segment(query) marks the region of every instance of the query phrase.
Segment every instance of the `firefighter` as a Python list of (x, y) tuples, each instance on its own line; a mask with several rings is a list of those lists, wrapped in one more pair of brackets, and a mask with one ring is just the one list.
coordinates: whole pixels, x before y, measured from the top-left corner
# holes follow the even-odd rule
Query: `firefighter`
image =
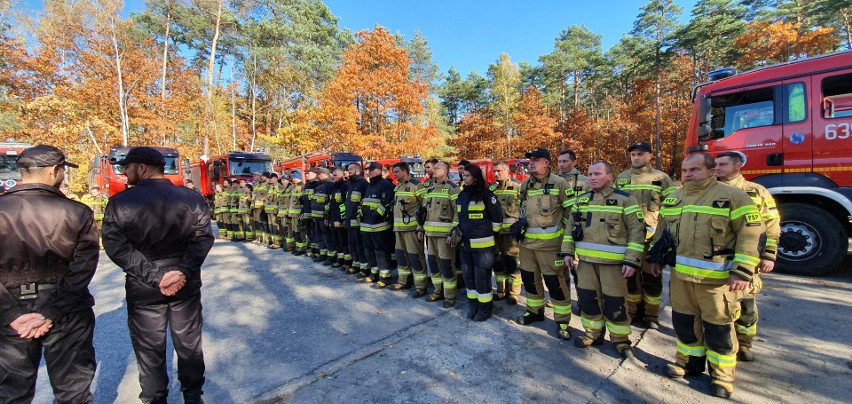
[(566, 283), (563, 256), (569, 239), (564, 238), (564, 224), (568, 222), (570, 214), (568, 183), (560, 177), (550, 172), (551, 153), (546, 149), (539, 148), (525, 154), (530, 160), (530, 176), (521, 184), (520, 201), (520, 218), (510, 229), (514, 235), (521, 238), (519, 255), (522, 280), (527, 294), (527, 310), (518, 320), (519, 324), (527, 325), (544, 320), (544, 284), (548, 288), (553, 306), (554, 319), (557, 325), (557, 333), (560, 339), (570, 339), (570, 332), (568, 326), (571, 316), (571, 292)]
[(344, 207), (344, 227), (347, 231), (348, 243), (352, 259), (351, 267), (347, 270), (351, 274), (358, 273), (360, 278), (368, 277), (370, 274), (370, 270), (365, 253), (363, 235), (360, 230), (361, 210), (362, 199), (366, 193), (368, 182), (363, 176), (363, 168), (360, 163), (350, 163), (347, 168), (349, 175), (349, 180)]
[[(758, 208), (743, 190), (718, 182), (714, 171), (715, 163), (713, 157), (705, 153), (693, 153), (682, 162), (683, 187), (670, 194), (663, 202), (660, 213), (661, 219), (655, 232), (654, 243), (665, 240), (669, 234), (676, 249), (675, 264), (670, 283), (670, 299), (672, 307), (672, 322), (677, 338), (676, 362), (667, 366), (667, 376), (680, 377), (701, 374), (709, 361), (711, 381), (711, 395), (729, 398), (733, 390), (738, 345), (734, 325), (740, 310), (739, 301), (750, 284), (756, 267), (761, 262), (758, 253), (765, 228)], [(662, 269), (660, 263), (653, 263), (650, 268), (655, 276), (660, 276)]]
[(295, 240), (292, 236), (288, 215), (290, 204), (290, 199), (292, 188), (291, 177), (289, 173), (286, 172), (281, 175), (281, 189), (278, 201), (278, 206), (276, 216), (276, 220), (279, 225), (280, 232), (279, 236), (279, 240), (281, 240), (281, 246), (283, 251), (293, 251), (295, 248)]
[(251, 223), (255, 236), (255, 244), (260, 245), (267, 245), (268, 241), (267, 226), (265, 210), (265, 203), (269, 189), (268, 181), (270, 174), (267, 172), (262, 172), (258, 177), (256, 173), (256, 181), (253, 186), (251, 214)]
[(278, 201), (282, 191), (277, 173), (269, 173), (267, 196), (264, 202), (264, 207), (263, 216), (265, 216), (265, 220), (267, 235), (267, 248), (276, 249), (280, 248), (283, 241), (281, 234), (280, 226), (277, 220)]
[(740, 316), (736, 321), (736, 331), (739, 344), (738, 359), (744, 361), (753, 361), (754, 357), (751, 349), (757, 328), (758, 312), (755, 298), (762, 288), (762, 283), (758, 274), (773, 271), (776, 258), (778, 240), (780, 236), (780, 216), (772, 195), (761, 185), (748, 181), (742, 176), (741, 171), (744, 161), (742, 155), (736, 152), (724, 152), (717, 155), (715, 173), (719, 181), (739, 188), (746, 192), (755, 203), (759, 210), (766, 229), (766, 241), (765, 248), (760, 257), (760, 262), (752, 278), (750, 286), (746, 291), (741, 303), (742, 308)]
[(303, 188), (302, 181), (302, 173), (298, 171), (294, 171), (291, 175), (292, 184), (290, 190), (290, 195), (288, 212), (289, 236), (292, 242), (288, 241), (288, 248), (292, 245), (291, 253), (297, 256), (306, 254), (307, 244), (304, 238), (304, 226), (301, 219), (302, 201)]
[(314, 193), (320, 182), (316, 179), (318, 172), (318, 168), (311, 168), (305, 172), (305, 184), (302, 189), (300, 222), (304, 226), (307, 245), (307, 251), (306, 255), (311, 258), (319, 256), (319, 246), (317, 242), (317, 236), (312, 218), (312, 214), (311, 207)]
[(240, 195), (237, 210), (238, 215), (240, 215), (243, 227), (245, 230), (245, 240), (250, 242), (255, 240), (256, 234), (252, 225), (253, 214), (252, 209), (254, 204), (253, 197), (254, 187), (250, 184), (245, 184), (245, 186), (241, 189), (243, 193)]
[(368, 284), (375, 282), (379, 288), (385, 288), (391, 284), (391, 257), (394, 241), (392, 221), (394, 196), (392, 183), (382, 177), (382, 165), (373, 161), (367, 168), (367, 173), (370, 177), (361, 205), (362, 213), (360, 228), (364, 241), (364, 248), (370, 269), (370, 276), (361, 279)]
[(431, 158), (426, 161), (424, 165), (425, 177), (423, 183), (424, 189), (428, 189), (431, 185), (433, 174), (434, 165), (438, 163), (438, 160), (435, 158)]
[(627, 293), (627, 280), (636, 270), (640, 270), (646, 232), (641, 209), (634, 197), (624, 191), (613, 189), (614, 177), (611, 165), (603, 160), (589, 165), (588, 183), (592, 190), (577, 197), (572, 207), (572, 214), (567, 227), (572, 233), (566, 236), (569, 240), (565, 266), (571, 268), (575, 266), (574, 253), (580, 258), (576, 268), (578, 279), (576, 287), (581, 309), (581, 322), (586, 333), (574, 338), (574, 345), (581, 348), (602, 344), (606, 328), (617, 351), (622, 358), (634, 357), (629, 337), (631, 333), (630, 319), (625, 309), (625, 297)]
[(449, 166), (446, 162), (440, 161), (433, 165), (433, 175), (431, 179), (431, 185), (428, 189), (425, 198), (426, 215), (422, 232), (418, 232), (418, 240), (426, 239), (427, 247), (427, 261), (431, 276), (432, 282), (435, 288), (433, 292), (427, 299), (433, 301), (445, 300), (442, 307), (449, 308), (454, 307), (456, 296), (456, 276), (452, 262), (454, 255), (454, 249), (447, 245), (446, 240), (454, 221), (456, 210), (456, 201), (460, 192), (458, 187), (448, 179)]
[[(458, 195), (457, 204), (457, 214), (448, 244), (460, 251), (460, 261), (467, 288), (467, 295), (469, 308), (466, 318), (477, 321), (486, 321), (492, 315), (493, 297), (491, 274), (495, 260), (495, 236), (502, 228), (503, 219), (501, 206), (493, 192), (488, 189), (480, 167), (472, 164), (466, 166), (462, 180), (465, 187)], [(460, 238), (458, 245), (452, 245)], [(452, 233), (460, 232), (460, 237)]]
[[(560, 151), (557, 162), (557, 166), (559, 170), (559, 176), (565, 179), (568, 183), (569, 189), (571, 190), (572, 198), (576, 197), (590, 189), (587, 177), (580, 172), (576, 167), (577, 161), (576, 153), (570, 149)], [(574, 283), (575, 291), (577, 291), (578, 280), (576, 270), (576, 266), (573, 266), (568, 268)], [(582, 304), (578, 301), (578, 307)], [(566, 276), (566, 283), (568, 278)]]
[(332, 258), (336, 255), (336, 251), (334, 247), (331, 243), (331, 236), (327, 224), (328, 214), (327, 209), (330, 198), (333, 192), (333, 183), (329, 169), (325, 168), (321, 168), (317, 170), (317, 179), (318, 183), (312, 196), (311, 207), (311, 216), (315, 230), (319, 255), (314, 257), (314, 261), (330, 266), (332, 263)]
[(409, 165), (401, 161), (392, 166), (393, 173), (398, 182), (397, 186), (394, 191), (395, 201), (393, 212), (394, 221), (393, 228), (395, 236), (395, 251), (398, 264), (398, 281), (392, 286), (392, 290), (402, 290), (410, 288), (409, 277), (413, 277), (413, 283), (415, 290), (412, 295), (414, 299), (425, 295), (427, 286), (424, 247), (422, 241), (418, 240), (416, 232), (423, 230), (417, 219), (418, 212), (423, 205), (426, 190), (421, 183), (411, 177)]
[(494, 266), (494, 270), (496, 281), (496, 292), (493, 300), (507, 299), (508, 305), (514, 305), (518, 303), (522, 283), (519, 265), (519, 248), (518, 241), (509, 234), (509, 229), (518, 219), (520, 213), (519, 206), (520, 184), (511, 176), (510, 167), (506, 162), (500, 161), (494, 164), (494, 173), (496, 182), (490, 186), (490, 190), (495, 194), (502, 208), (502, 218), (501, 231), (496, 237), (496, 243), (499, 255)]
[[(90, 193), (83, 195), (80, 201), (90, 207), (94, 213), (94, 218), (97, 231), (100, 240), (105, 207), (109, 198), (105, 195), (101, 193), (100, 187), (94, 185), (90, 187)], [(103, 248), (101, 242), (101, 249)]]
[(76, 194), (71, 191), (69, 186), (67, 182), (63, 182), (60, 186), (60, 191), (69, 199), (79, 202), (81, 200), (80, 199)]
[[(632, 168), (621, 173), (617, 177), (615, 187), (634, 196), (642, 208), (646, 229), (646, 252), (657, 225), (661, 203), (675, 188), (669, 176), (661, 171), (654, 169), (650, 163), (652, 155), (650, 145), (645, 142), (636, 142), (626, 149), (631, 162)], [(640, 320), (644, 322), (644, 326), (651, 329), (659, 329), (659, 313), (662, 300), (662, 277), (653, 275), (648, 264), (643, 259), (643, 266), (642, 271), (637, 271), (628, 281), (628, 290), (627, 301), (628, 313), (632, 320)]]
[(345, 169), (341, 167), (335, 167), (332, 173), (333, 184), (332, 191), (328, 206), (328, 225), (331, 236), (332, 244), (336, 253), (332, 258), (332, 268), (342, 268), (347, 271), (350, 266), (352, 257), (348, 248), (348, 237), (344, 226), (344, 222), (346, 191), (348, 184), (345, 173)]
[(245, 230), (242, 223), (242, 217), (238, 212), (240, 198), (243, 192), (242, 189), (246, 183), (242, 180), (238, 181), (236, 178), (231, 178), (231, 184), (230, 188), (227, 192), (228, 200), (228, 207), (230, 219), (230, 223), (231, 231), (229, 232), (232, 236), (230, 241), (240, 241), (245, 239)]
[(219, 229), (219, 237), (222, 239), (228, 239), (229, 235), (227, 229), (229, 225), (227, 223), (228, 210), (227, 203), (227, 197), (224, 191), (229, 185), (229, 183), (226, 179), (224, 182), (224, 189), (222, 184), (216, 184), (214, 194), (214, 213), (217, 226)]

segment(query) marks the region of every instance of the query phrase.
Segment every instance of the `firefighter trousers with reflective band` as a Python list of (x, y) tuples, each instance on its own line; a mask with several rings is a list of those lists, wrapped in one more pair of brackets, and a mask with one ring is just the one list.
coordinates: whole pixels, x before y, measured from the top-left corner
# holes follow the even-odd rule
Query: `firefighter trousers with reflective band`
[(348, 237), (348, 243), (349, 249), (353, 262), (352, 267), (363, 271), (366, 267), (368, 271), (369, 269), (366, 262), (366, 257), (363, 236), (359, 228), (355, 227), (346, 229)]
[(288, 217), (289, 224), (288, 229), (289, 232), (288, 237), (288, 249), (291, 245), (296, 251), (305, 251), (307, 244), (304, 238), (304, 227), (300, 225), (298, 217)]
[(622, 276), (622, 265), (614, 264), (595, 264), (581, 261), (576, 267), (578, 300), (581, 308), (581, 322), (587, 336), (593, 340), (603, 335), (605, 329), (609, 331), (611, 342), (616, 343), (628, 342), (631, 333), (630, 318), (626, 312), (625, 299), (627, 292), (627, 279)]
[(243, 214), (239, 213), (231, 213), (231, 218), (230, 222), (233, 229), (232, 234), (233, 235), (232, 239), (237, 240), (245, 239), (245, 233), (246, 229), (243, 220)]
[(495, 247), (490, 248), (465, 250), (460, 248), (460, 254), (462, 271), (467, 291), (467, 298), (478, 300), (479, 303), (486, 303), (491, 302), (493, 298), (492, 291), (492, 268), (495, 262)]
[(328, 257), (329, 253), (334, 250), (334, 246), (332, 245), (330, 229), (325, 223), (325, 218), (313, 218), (315, 233), (316, 231), (316, 245), (319, 250), (320, 258), (324, 259)]
[(205, 369), (202, 347), (202, 311), (200, 290), (183, 297), (178, 296), (155, 298), (152, 288), (128, 276), (126, 285), (128, 308), (128, 322), (131, 340), (136, 356), (141, 388), (140, 399), (145, 402), (164, 402), (168, 395), (169, 382), (167, 373), (166, 348), (167, 331), (170, 333), (178, 363), (177, 375), (184, 395), (200, 393), (205, 381), (204, 373)]
[(242, 214), (242, 220), (244, 232), (244, 236), (246, 240), (254, 240), (256, 235), (253, 222), (252, 223), (252, 218), (251, 214)]
[(741, 292), (731, 292), (727, 284), (717, 285), (683, 281), (675, 275), (671, 277), (670, 290), (670, 297), (672, 308), (672, 322), (677, 338), (677, 346), (676, 363), (690, 373), (702, 373), (705, 368), (705, 362), (709, 362), (711, 376), (714, 383), (721, 385), (729, 391), (733, 391), (733, 383), (735, 379), (736, 357), (738, 346), (734, 329), (734, 322), (739, 314)]
[(333, 223), (329, 229), (331, 236), (332, 242), (335, 247), (336, 254), (335, 261), (341, 265), (345, 262), (351, 262), (351, 257), (348, 246), (348, 239), (347, 230), (342, 227), (333, 227)]
[(520, 246), (520, 264), (523, 283), (526, 292), (527, 308), (530, 312), (541, 313), (545, 303), (544, 286), (546, 285), (553, 304), (554, 320), (561, 325), (566, 325), (570, 322), (571, 314), (571, 292), (566, 283), (563, 257), (558, 256), (559, 250), (533, 250)]
[(364, 240), (365, 251), (371, 274), (371, 276), (387, 279), (391, 278), (391, 255), (393, 254), (394, 238), (392, 228), (378, 232), (362, 232)]
[(413, 281), (414, 287), (418, 290), (425, 290), (427, 285), (426, 278), (427, 276), (423, 242), (418, 239), (415, 231), (401, 231), (395, 233), (395, 252), (398, 268), (398, 279), (397, 283), (403, 285), (408, 285), (409, 278), (413, 276)]
[[(37, 339), (26, 340), (19, 337), (17, 332), (10, 325), (3, 325), (0, 331), (0, 403), (29, 403), (33, 401), (40, 361), (43, 353), (46, 363), (49, 377), (56, 403), (91, 403), (93, 399), (90, 388), (96, 369), (95, 351), (93, 345), (93, 336), (95, 321), (93, 310), (89, 308), (81, 311), (70, 313), (55, 322), (47, 335)], [(23, 304), (25, 312), (32, 312), (36, 299)]]
[(741, 310), (739, 318), (735, 321), (735, 327), (740, 348), (741, 347), (751, 348), (757, 331), (757, 325), (759, 318), (756, 300), (757, 295), (762, 288), (762, 281), (758, 274), (754, 274), (750, 285), (741, 301)]
[[(650, 264), (645, 261), (643, 253), (642, 262), (642, 271), (636, 271), (628, 280), (627, 309), (631, 319), (639, 319), (640, 314), (643, 321), (651, 321), (658, 322), (661, 303), (662, 303), (663, 280), (662, 276), (656, 277), (651, 274), (650, 269)], [(645, 247), (646, 254), (649, 246), (646, 242)]]
[(446, 244), (447, 237), (438, 236), (436, 237), (430, 236), (426, 236), (428, 253), (427, 258), (429, 262), (429, 268), (431, 272), (431, 278), (435, 288), (434, 294), (439, 295), (443, 294), (444, 298), (449, 301), (455, 301), (457, 284), (457, 274), (454, 269), (452, 264), (455, 254), (455, 249)]
[(496, 280), (496, 294), (500, 297), (511, 296), (518, 297), (520, 294), (522, 283), (521, 275), (519, 265), (519, 246), (517, 240), (510, 235), (500, 234), (495, 236), (499, 254), (496, 259), (494, 267), (494, 272)]

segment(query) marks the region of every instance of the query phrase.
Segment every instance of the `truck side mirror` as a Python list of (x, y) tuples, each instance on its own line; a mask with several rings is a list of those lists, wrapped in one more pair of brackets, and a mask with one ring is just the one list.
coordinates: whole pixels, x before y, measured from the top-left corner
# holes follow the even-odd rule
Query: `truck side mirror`
[(218, 182), (220, 177), (220, 166), (218, 165), (214, 165), (213, 170), (213, 180), (216, 182)]

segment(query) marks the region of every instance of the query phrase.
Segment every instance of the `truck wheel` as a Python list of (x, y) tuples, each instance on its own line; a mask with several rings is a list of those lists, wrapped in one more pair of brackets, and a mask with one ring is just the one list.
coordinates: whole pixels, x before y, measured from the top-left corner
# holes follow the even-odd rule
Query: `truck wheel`
[(848, 235), (843, 225), (833, 216), (817, 206), (799, 203), (787, 203), (779, 205), (781, 219), (781, 234), (778, 245), (778, 257), (776, 265), (779, 272), (807, 276), (817, 276), (826, 274), (834, 270), (843, 262), (848, 250)]

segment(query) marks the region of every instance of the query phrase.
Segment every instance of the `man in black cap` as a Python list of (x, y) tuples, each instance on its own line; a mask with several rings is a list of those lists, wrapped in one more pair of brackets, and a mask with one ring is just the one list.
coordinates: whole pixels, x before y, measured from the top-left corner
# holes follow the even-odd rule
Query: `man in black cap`
[(140, 398), (147, 403), (166, 403), (169, 385), (165, 359), (167, 325), (171, 330), (172, 340), (178, 359), (178, 375), (185, 403), (200, 403), (205, 369), (202, 350), (202, 324), (200, 290), (201, 284), (200, 268), (214, 242), (208, 205), (202, 196), (183, 187), (176, 186), (163, 177), (165, 159), (156, 149), (145, 147), (137, 147), (130, 150), (124, 159), (115, 163), (125, 167), (128, 183), (134, 186), (114, 196), (107, 205), (102, 232), (105, 250), (111, 259), (126, 272), (126, 287), (130, 334), (137, 360), (141, 389)]
[(33, 401), (39, 364), (43, 353), (56, 402), (93, 402), (90, 386), (97, 368), (92, 341), (95, 321), (93, 309), (94, 300), (88, 289), (98, 264), (98, 240), (92, 210), (83, 204), (66, 198), (57, 188), (64, 180), (66, 167), (78, 167), (66, 161), (61, 150), (51, 146), (40, 145), (24, 150), (16, 161), (23, 181), (0, 198), (0, 239), (4, 240), (0, 253), (0, 365), (0, 403)]
[[(638, 202), (642, 209), (646, 230), (645, 252), (657, 227), (660, 208), (665, 198), (675, 190), (674, 184), (668, 175), (658, 170), (654, 169), (650, 163), (652, 156), (652, 148), (648, 143), (639, 141), (629, 146), (626, 151), (633, 167), (620, 173), (616, 179), (615, 188), (630, 193)], [(642, 321), (647, 328), (655, 329), (659, 328), (659, 314), (662, 297), (663, 284), (661, 275), (653, 273), (643, 254), (642, 265), (642, 271), (636, 271), (628, 280), (627, 311), (633, 321)]]
[(379, 288), (385, 288), (391, 284), (391, 257), (394, 251), (394, 237), (392, 228), (393, 216), (394, 187), (392, 183), (382, 177), (382, 165), (376, 162), (371, 162), (367, 168), (369, 180), (362, 204), (362, 218), (360, 224), (360, 230), (363, 235), (365, 252), (371, 274), (362, 278), (363, 282), (376, 283)]

